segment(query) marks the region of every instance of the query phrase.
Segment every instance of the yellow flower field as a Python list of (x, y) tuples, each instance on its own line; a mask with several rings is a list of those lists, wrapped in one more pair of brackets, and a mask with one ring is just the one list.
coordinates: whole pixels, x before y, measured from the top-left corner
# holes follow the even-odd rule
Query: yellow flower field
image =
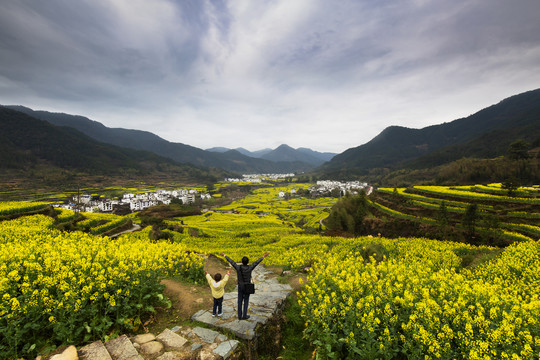
[[(149, 240), (151, 227), (114, 239), (78, 232), (63, 232), (53, 229), (53, 218), (40, 215), (28, 216), (0, 223), (0, 358), (33, 358), (45, 345), (87, 342), (137, 328), (144, 314), (168, 303), (159, 280), (174, 274), (190, 281), (202, 281), (204, 258), (195, 254), (226, 254), (237, 260), (246, 255), (253, 261), (266, 252), (270, 253), (263, 263), (301, 271), (309, 268), (307, 281), (298, 295), (305, 327), (304, 336), (315, 346), (317, 359), (540, 359), (540, 245), (523, 235), (506, 230), (501, 230), (520, 242), (502, 249), (417, 238), (386, 239), (381, 237), (341, 238), (308, 233), (304, 225), (316, 229), (336, 199), (324, 198), (315, 200), (299, 197), (286, 200), (276, 196), (280, 190), (289, 191), (292, 187), (259, 189), (247, 197), (213, 212), (166, 220), (179, 231), (168, 230), (172, 240), (153, 243)], [(134, 214), (124, 217), (95, 215), (96, 219), (115, 221), (126, 219), (135, 220)], [(67, 211), (58, 211), (60, 219), (68, 219), (73, 215)], [(413, 216), (387, 208), (386, 213), (402, 216)], [(538, 232), (538, 226), (528, 225), (527, 231)]]
[(54, 219), (40, 215), (36, 215), (0, 223), (0, 320), (0, 358), (26, 357), (47, 343), (75, 343), (105, 336), (111, 327), (128, 330), (138, 327), (141, 315), (152, 310), (155, 305), (166, 306), (159, 283), (160, 278), (174, 274), (178, 274), (188, 279), (199, 279), (202, 275), (203, 259), (191, 253), (186, 252), (187, 248), (180, 244), (152, 244), (147, 240), (124, 238), (120, 241), (78, 232), (65, 233), (50, 228)]
[(11, 201), (9, 202), (0, 202), (0, 216), (9, 215), (20, 213), (23, 213), (36, 210), (42, 209), (50, 203), (46, 202), (25, 202)]
[[(384, 248), (395, 249), (397, 253), (381, 261), (365, 261), (359, 251), (345, 248), (330, 255), (316, 264), (316, 270), (311, 274), (299, 300), (306, 323), (306, 335), (316, 345), (318, 358), (375, 359), (407, 358), (412, 359), (537, 359), (540, 355), (540, 303), (538, 289), (540, 278), (540, 246), (535, 242), (528, 242), (509, 247), (497, 260), (471, 270), (459, 269), (459, 259), (454, 253), (459, 245), (419, 239), (401, 239), (396, 241), (376, 239)], [(368, 246), (372, 239), (359, 239), (357, 249)]]

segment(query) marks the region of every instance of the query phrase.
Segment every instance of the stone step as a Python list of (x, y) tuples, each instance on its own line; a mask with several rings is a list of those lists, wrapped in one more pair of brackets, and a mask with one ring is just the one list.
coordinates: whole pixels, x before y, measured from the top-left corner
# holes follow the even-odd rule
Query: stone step
[[(68, 348), (62, 353), (53, 356), (50, 360), (144, 360), (148, 359), (157, 360), (177, 360), (198, 358), (211, 360), (226, 359), (239, 347), (239, 341), (230, 339), (225, 335), (213, 330), (199, 327), (193, 329), (176, 327), (171, 330), (167, 329), (157, 336), (149, 333), (128, 338), (125, 334), (107, 342), (97, 341), (82, 347), (78, 350), (72, 346)], [(176, 332), (184, 332), (191, 340), (189, 340)]]
[(201, 310), (194, 314), (191, 319), (219, 329), (223, 329), (231, 332), (241, 339), (252, 340), (257, 336), (257, 327), (265, 325), (275, 314), (282, 305), (284, 301), (290, 294), (292, 290), (291, 286), (287, 284), (281, 284), (275, 279), (267, 279), (265, 275), (272, 274), (263, 267), (260, 264), (254, 271), (253, 276), (257, 275), (258, 281), (255, 282), (255, 294), (250, 295), (248, 313), (251, 317), (247, 320), (239, 320), (237, 315), (238, 297), (237, 286), (233, 292), (224, 293), (223, 314), (221, 317), (213, 317), (211, 310)]

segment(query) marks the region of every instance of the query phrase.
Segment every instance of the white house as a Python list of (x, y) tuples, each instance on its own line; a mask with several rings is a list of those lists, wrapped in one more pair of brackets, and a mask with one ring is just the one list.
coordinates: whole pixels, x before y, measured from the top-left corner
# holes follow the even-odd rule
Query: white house
[(113, 202), (109, 201), (101, 201), (103, 202), (98, 202), (97, 207), (98, 207), (100, 211), (105, 212), (112, 211), (113, 209)]
[(82, 195), (73, 197), (73, 201), (76, 203), (85, 204), (89, 204), (91, 200), (91, 195), (84, 194)]

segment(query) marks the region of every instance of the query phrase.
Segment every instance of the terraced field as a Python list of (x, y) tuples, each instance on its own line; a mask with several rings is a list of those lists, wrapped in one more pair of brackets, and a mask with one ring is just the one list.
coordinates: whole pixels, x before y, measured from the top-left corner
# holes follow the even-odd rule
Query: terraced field
[(513, 196), (509, 196), (506, 190), (502, 188), (500, 184), (491, 184), (486, 186), (479, 185), (473, 186), (446, 187), (428, 186), (416, 186), (412, 188), (381, 188), (371, 200), (371, 204), (377, 211), (378, 216), (409, 220), (417, 222), (441, 227), (445, 226), (463, 230), (472, 230), (465, 223), (466, 213), (474, 207), (473, 217), (474, 233), (486, 241), (502, 245), (511, 243), (515, 241), (538, 240), (540, 236), (540, 192), (538, 188), (520, 189)]

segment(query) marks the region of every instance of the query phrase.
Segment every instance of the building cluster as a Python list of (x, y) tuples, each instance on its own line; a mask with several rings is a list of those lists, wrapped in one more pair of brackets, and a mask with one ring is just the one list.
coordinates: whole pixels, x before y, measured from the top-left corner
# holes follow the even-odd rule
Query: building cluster
[(310, 193), (313, 195), (321, 195), (334, 192), (339, 189), (340, 195), (344, 195), (348, 193), (356, 194), (361, 190), (365, 189), (366, 193), (371, 191), (371, 187), (367, 183), (363, 183), (358, 181), (352, 181), (344, 182), (328, 180), (321, 180), (316, 182), (316, 186), (310, 187)]
[(287, 198), (288, 194), (291, 196), (296, 195), (297, 191), (296, 189), (290, 189), (288, 193), (284, 191), (280, 191), (278, 194), (278, 197), (283, 198)]
[(289, 173), (285, 174), (244, 174), (242, 178), (229, 178), (225, 179), (225, 181), (232, 182), (241, 182), (260, 183), (265, 179), (275, 180), (280, 179), (284, 179), (288, 177), (293, 177), (295, 173)]
[(178, 199), (184, 204), (190, 204), (195, 202), (198, 197), (203, 200), (212, 198), (210, 194), (204, 193), (199, 194), (197, 190), (191, 189), (179, 189), (175, 190), (158, 190), (155, 192), (140, 193), (136, 194), (132, 193), (127, 193), (123, 195), (122, 199), (107, 199), (97, 196), (93, 196), (85, 194), (73, 197), (72, 202), (57, 206), (70, 209), (77, 209), (83, 212), (108, 212), (113, 211), (114, 207), (129, 206), (131, 211), (139, 211), (160, 204), (170, 204), (173, 199)]

